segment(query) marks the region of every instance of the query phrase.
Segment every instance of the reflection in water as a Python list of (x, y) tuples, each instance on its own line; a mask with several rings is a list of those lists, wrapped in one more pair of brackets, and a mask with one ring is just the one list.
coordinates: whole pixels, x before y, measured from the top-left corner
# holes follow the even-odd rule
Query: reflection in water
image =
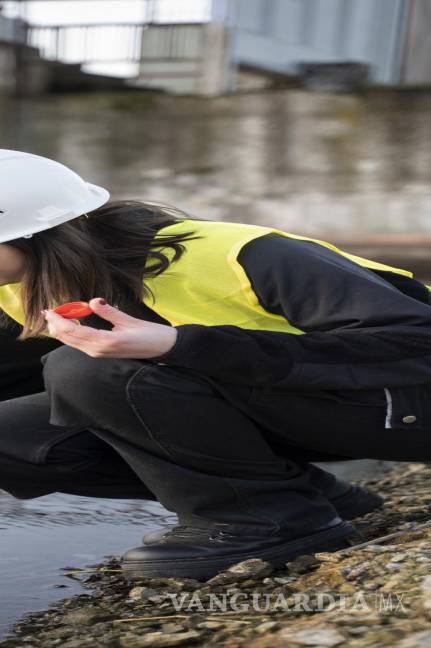
[(105, 555), (120, 554), (130, 547), (141, 544), (143, 532), (175, 522), (175, 516), (168, 514), (158, 503), (133, 500), (117, 500), (77, 497), (60, 494), (51, 495), (31, 500), (17, 500), (0, 492), (0, 570), (1, 576), (0, 599), (0, 637), (17, 617), (30, 610), (44, 609), (55, 600), (81, 592), (78, 582), (62, 575), (61, 569), (66, 566), (79, 567), (97, 563)]
[(150, 94), (75, 96), (15, 102), (10, 100), (0, 103), (1, 146), (27, 150), (61, 160), (94, 182), (106, 185), (116, 197), (138, 197), (169, 202), (200, 216), (233, 221), (256, 222), (315, 236), (352, 236), (356, 233), (431, 233), (431, 221), (428, 217), (431, 200), (429, 185), (431, 170), (431, 94), (382, 92), (361, 96), (321, 94), (281, 90), (265, 94), (248, 94), (212, 99), (160, 96)]

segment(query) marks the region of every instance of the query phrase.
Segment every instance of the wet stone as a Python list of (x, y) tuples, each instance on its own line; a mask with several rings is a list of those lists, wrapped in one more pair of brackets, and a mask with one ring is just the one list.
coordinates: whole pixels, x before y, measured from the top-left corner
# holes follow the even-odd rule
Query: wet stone
[(184, 630), (184, 626), (180, 624), (170, 622), (172, 623), (167, 623), (162, 625), (161, 628), (162, 632), (170, 634), (171, 633), (183, 632)]
[(312, 628), (300, 630), (294, 633), (290, 630), (281, 632), (280, 635), (283, 639), (287, 639), (294, 644), (302, 646), (324, 646), (329, 648), (336, 646), (345, 641), (345, 636), (336, 630), (328, 628)]
[(231, 583), (252, 578), (261, 578), (267, 576), (273, 572), (273, 568), (270, 564), (258, 559), (251, 559), (233, 565), (225, 571), (208, 580), (208, 584), (214, 585)]
[(427, 575), (422, 581), (421, 584), (421, 588), (424, 593), (431, 595), (431, 575)]
[(427, 630), (415, 633), (414, 633), (404, 639), (396, 644), (397, 648), (430, 648), (431, 644), (431, 630)]
[(64, 624), (77, 625), (91, 625), (110, 616), (109, 615), (106, 610), (96, 606), (89, 606), (87, 607), (83, 607), (69, 612), (64, 616), (63, 621)]
[(204, 621), (206, 622), (198, 623), (196, 627), (200, 629), (207, 629), (214, 630), (219, 629), (225, 627), (225, 623), (218, 621)]
[(131, 635), (120, 638), (120, 644), (121, 648), (149, 648), (153, 647), (163, 648), (172, 646), (185, 645), (195, 642), (200, 636), (199, 631), (191, 630), (186, 632), (173, 634), (164, 634), (161, 632), (157, 632), (149, 633), (143, 636), (135, 636)]
[(267, 621), (255, 627), (255, 630), (256, 634), (261, 635), (266, 635), (271, 632), (278, 629), (280, 626), (279, 622), (273, 621)]
[(347, 628), (347, 631), (349, 634), (354, 636), (359, 635), (359, 636), (365, 634), (369, 631), (369, 626), (365, 625), (359, 625), (361, 626)]
[(286, 568), (289, 575), (292, 576), (304, 574), (315, 569), (320, 565), (319, 561), (314, 556), (305, 554), (299, 556), (295, 559), (291, 561), (286, 564)]
[(394, 554), (391, 558), (391, 562), (395, 562), (398, 563), (405, 560), (407, 557), (408, 559), (409, 553), (407, 552), (403, 552), (405, 553), (398, 553)]
[(294, 576), (290, 576), (284, 577), (275, 576), (273, 579), (274, 583), (284, 585), (288, 585), (296, 581), (298, 577)]

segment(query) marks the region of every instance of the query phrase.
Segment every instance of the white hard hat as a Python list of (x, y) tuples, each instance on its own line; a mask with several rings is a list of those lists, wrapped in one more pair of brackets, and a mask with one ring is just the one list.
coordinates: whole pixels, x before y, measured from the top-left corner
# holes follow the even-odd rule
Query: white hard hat
[(103, 188), (86, 182), (78, 175), (66, 166), (47, 158), (19, 151), (0, 149), (0, 243), (10, 241), (20, 237), (28, 238), (40, 231), (46, 230), (84, 214), (105, 204), (110, 198), (109, 192)]

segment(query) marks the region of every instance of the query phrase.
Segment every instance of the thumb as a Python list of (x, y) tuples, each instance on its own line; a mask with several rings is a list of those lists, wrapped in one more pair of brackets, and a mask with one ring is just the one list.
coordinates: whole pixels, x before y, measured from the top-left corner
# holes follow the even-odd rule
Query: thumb
[(100, 298), (94, 298), (89, 301), (89, 305), (93, 312), (100, 317), (116, 325), (127, 324), (135, 321), (135, 318), (134, 318), (112, 306), (106, 303), (104, 299)]

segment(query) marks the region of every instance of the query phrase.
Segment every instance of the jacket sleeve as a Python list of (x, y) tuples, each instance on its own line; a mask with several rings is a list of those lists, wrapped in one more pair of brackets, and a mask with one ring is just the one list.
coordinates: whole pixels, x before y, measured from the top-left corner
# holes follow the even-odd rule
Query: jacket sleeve
[(42, 355), (62, 345), (58, 340), (47, 338), (31, 338), (23, 342), (15, 340), (23, 328), (3, 312), (0, 318), (0, 401), (35, 393), (45, 389), (42, 371), (43, 367), (40, 359)]
[(261, 305), (267, 310), (282, 315), (294, 326), (302, 330), (303, 334), (244, 329), (233, 325), (209, 326), (190, 324), (176, 327), (178, 332), (176, 345), (167, 353), (152, 360), (158, 362), (183, 366), (233, 384), (269, 385), (273, 388), (328, 389), (368, 389), (400, 386), (431, 382), (431, 307), (428, 288), (419, 281), (394, 273), (369, 270), (319, 244), (286, 238), (275, 233), (254, 240), (242, 249), (238, 261), (243, 265)]

